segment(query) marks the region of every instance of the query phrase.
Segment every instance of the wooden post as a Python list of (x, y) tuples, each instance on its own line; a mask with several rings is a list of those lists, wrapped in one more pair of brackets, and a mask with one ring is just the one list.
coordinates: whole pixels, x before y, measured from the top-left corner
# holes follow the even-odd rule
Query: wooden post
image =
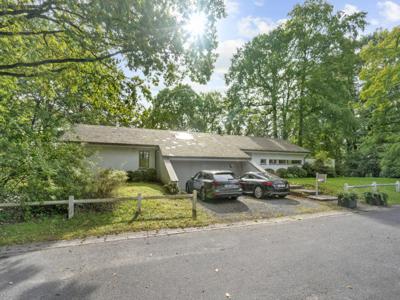
[(142, 198), (142, 197), (141, 193), (138, 194), (137, 205), (137, 212), (135, 213), (140, 214), (141, 214)]
[(197, 210), (196, 206), (197, 200), (197, 191), (195, 190), (193, 191), (192, 200), (192, 219), (195, 220), (197, 219)]
[(70, 195), (68, 201), (68, 219), (71, 219), (74, 215), (74, 196)]
[(372, 192), (377, 192), (377, 184), (378, 183), (374, 182), (372, 184)]
[(349, 191), (349, 186), (346, 182), (344, 185), (344, 191), (347, 192)]
[(400, 192), (400, 181), (397, 181), (396, 184), (396, 192)]

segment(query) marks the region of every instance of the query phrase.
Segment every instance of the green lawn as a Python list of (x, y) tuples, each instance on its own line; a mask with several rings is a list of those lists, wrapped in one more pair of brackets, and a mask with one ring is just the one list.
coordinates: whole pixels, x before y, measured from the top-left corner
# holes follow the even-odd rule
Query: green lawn
[[(169, 200), (171, 199), (161, 199), (157, 200), (142, 200), (142, 214), (135, 220), (130, 222), (135, 213), (136, 205), (136, 201), (128, 201), (115, 204), (114, 208), (108, 211), (99, 212), (87, 211), (83, 211), (77, 206), (74, 218), (68, 220), (65, 215), (58, 215), (16, 224), (0, 225), (0, 245), (13, 244), (41, 241), (47, 241), (63, 239), (83, 238), (90, 236), (99, 236), (107, 234), (114, 234), (129, 231), (156, 230), (162, 228), (175, 228), (207, 225), (214, 222), (213, 218), (198, 207), (198, 211), (197, 220), (192, 220), (191, 215), (191, 203), (189, 199)], [(125, 197), (128, 196), (136, 196), (140, 192), (145, 196), (162, 195), (163, 191), (162, 186), (157, 184), (141, 183), (131, 183), (119, 188), (115, 192), (115, 196)]]
[[(320, 184), (321, 191), (329, 194), (336, 195), (343, 191), (344, 184), (347, 183), (350, 185), (365, 185), (370, 184), (374, 181), (378, 183), (394, 183), (400, 179), (393, 178), (355, 177), (338, 177), (336, 178), (328, 178), (327, 182)], [(378, 191), (381, 191), (387, 193), (389, 197), (389, 204), (400, 204), (400, 193), (396, 193), (394, 185), (389, 187), (378, 187)], [(315, 188), (315, 178), (298, 178), (294, 179), (289, 179), (290, 183), (295, 184), (301, 184), (307, 187)], [(359, 189), (352, 189), (349, 191), (353, 191), (362, 196), (362, 192), (371, 191), (371, 188), (361, 188)]]

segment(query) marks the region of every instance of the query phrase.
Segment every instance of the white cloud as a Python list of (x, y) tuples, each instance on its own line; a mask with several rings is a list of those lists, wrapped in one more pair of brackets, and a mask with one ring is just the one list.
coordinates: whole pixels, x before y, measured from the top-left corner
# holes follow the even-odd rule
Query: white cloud
[(266, 33), (270, 32), (271, 31), (276, 28), (279, 24), (284, 23), (284, 20), (280, 20), (277, 22), (275, 22), (269, 19), (257, 17), (248, 16), (243, 18), (239, 21), (238, 26), (239, 34), (244, 37), (251, 38), (259, 34)]
[(381, 2), (378, 2), (379, 14), (386, 18), (387, 21), (391, 22), (395, 22), (400, 21), (400, 4), (398, 4), (392, 1), (385, 1)]
[(224, 0), (226, 13), (229, 15), (234, 15), (238, 13), (239, 11), (239, 5), (238, 1), (234, 0)]
[(369, 23), (374, 26), (378, 26), (380, 24), (379, 20), (378, 20), (374, 18), (373, 18), (369, 20)]
[(264, 4), (264, 0), (255, 0), (254, 3), (254, 5), (260, 7), (264, 6), (265, 2)]
[(360, 12), (360, 11), (357, 7), (357, 6), (350, 4), (345, 4), (344, 8), (342, 10), (346, 15), (350, 15)]
[(223, 74), (227, 72), (231, 62), (231, 59), (236, 52), (239, 47), (243, 46), (244, 42), (242, 39), (234, 39), (232, 40), (226, 40), (219, 43), (217, 50), (216, 50), (218, 54), (218, 58), (215, 65), (215, 73)]

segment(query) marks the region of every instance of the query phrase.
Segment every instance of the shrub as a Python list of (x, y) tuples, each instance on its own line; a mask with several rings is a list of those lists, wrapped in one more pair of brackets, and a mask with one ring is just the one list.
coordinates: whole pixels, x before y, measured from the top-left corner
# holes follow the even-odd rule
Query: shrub
[(276, 175), (276, 171), (274, 169), (268, 168), (264, 170), (266, 171), (266, 172), (270, 174)]
[(276, 175), (282, 178), (287, 178), (288, 173), (287, 169), (283, 168), (280, 168), (276, 170)]
[(179, 192), (179, 188), (176, 182), (168, 182), (170, 183), (166, 184), (163, 186), (167, 193), (168, 194), (172, 194), (172, 195), (180, 193)]
[(338, 196), (338, 205), (343, 207), (352, 208), (352, 209), (357, 207), (357, 203), (358, 197), (356, 193), (351, 192), (349, 193), (340, 193)]
[[(302, 178), (307, 176), (307, 172), (303, 169), (297, 166), (290, 166), (292, 167), (288, 167), (287, 171), (288, 175), (287, 173), (288, 178)], [(290, 177), (291, 176), (293, 177)]]
[(111, 196), (113, 190), (127, 181), (127, 174), (125, 171), (117, 170), (105, 169), (97, 173), (92, 184), (92, 192), (91, 190), (92, 197), (103, 198)]
[(330, 177), (336, 177), (335, 169), (329, 166), (325, 165), (323, 161), (319, 159), (316, 159), (312, 166), (315, 176), (315, 173), (327, 174)]
[(302, 169), (306, 172), (306, 176), (309, 177), (314, 177), (315, 175), (315, 173), (312, 165), (311, 164), (306, 162), (306, 163), (303, 164)]
[(366, 203), (372, 205), (383, 206), (387, 206), (388, 195), (386, 193), (380, 192), (368, 192), (364, 193), (364, 198)]
[(158, 181), (156, 169), (152, 168), (147, 168), (149, 169), (139, 169), (135, 171), (129, 171), (127, 172), (128, 176), (128, 181), (131, 182), (138, 182), (142, 181), (147, 182), (154, 182)]

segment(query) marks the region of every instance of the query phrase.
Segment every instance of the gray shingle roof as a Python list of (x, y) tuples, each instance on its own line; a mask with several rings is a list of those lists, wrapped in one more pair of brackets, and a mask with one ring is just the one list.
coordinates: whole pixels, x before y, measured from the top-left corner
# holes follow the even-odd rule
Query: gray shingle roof
[(260, 137), (238, 136), (213, 134), (193, 132), (184, 132), (165, 130), (104, 126), (79, 124), (74, 126), (73, 130), (65, 133), (62, 139), (66, 141), (81, 142), (103, 144), (134, 145), (141, 146), (158, 146), (163, 156), (176, 157), (193, 157), (216, 158), (233, 158), (244, 159), (250, 156), (243, 151), (258, 151), (291, 152), (308, 153), (309, 151), (286, 141)]

